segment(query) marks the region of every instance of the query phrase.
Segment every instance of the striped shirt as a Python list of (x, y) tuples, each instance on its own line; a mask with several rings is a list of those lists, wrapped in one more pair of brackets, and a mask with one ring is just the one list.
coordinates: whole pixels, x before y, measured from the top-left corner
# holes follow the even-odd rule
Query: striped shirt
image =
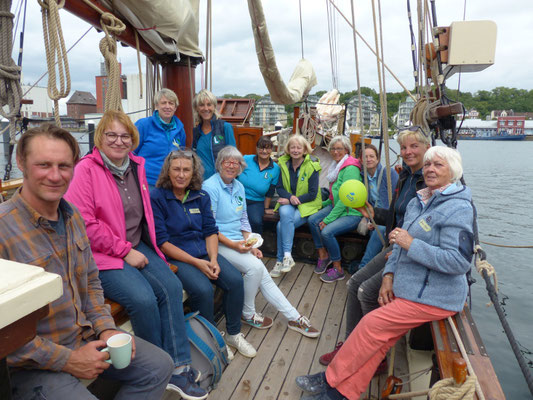
[(50, 223), (25, 202), (20, 196), (20, 188), (10, 200), (0, 205), (0, 257), (10, 260), (42, 267), (48, 272), (59, 274), (63, 279), (63, 295), (49, 305), (50, 313), (38, 322), (37, 335), (33, 340), (8, 356), (8, 366), (57, 371), (62, 370), (72, 351), (82, 346), (88, 341), (96, 339), (104, 330), (116, 329), (109, 306), (104, 304), (104, 297), (96, 265), (93, 259), (83, 220), (79, 212), (66, 201), (62, 199), (59, 205), (65, 224), (65, 236), (59, 236)]

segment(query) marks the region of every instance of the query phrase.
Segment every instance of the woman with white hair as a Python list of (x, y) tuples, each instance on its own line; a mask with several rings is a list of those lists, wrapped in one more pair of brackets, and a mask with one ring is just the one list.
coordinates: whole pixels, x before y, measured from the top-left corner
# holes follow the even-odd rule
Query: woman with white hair
[(417, 191), (416, 196), (408, 204), (402, 227), (395, 228), (388, 236), (394, 248), (385, 266), (379, 300), (381, 307), (367, 314), (356, 327), (329, 365), (325, 373), (296, 378), (297, 385), (304, 390), (314, 394), (301, 398), (318, 400), (335, 399), (359, 399), (388, 350), (409, 330), (430, 321), (445, 319), (462, 310), (468, 293), (467, 272), (470, 268), (473, 255), (473, 212), (470, 189), (459, 182), (462, 172), (461, 157), (456, 150), (440, 146), (429, 149), (425, 154), (423, 161), (423, 176), (427, 187)]
[[(346, 206), (339, 200), (339, 190), (342, 184), (349, 180), (361, 180), (361, 165), (359, 160), (351, 156), (352, 148), (350, 141), (347, 136), (336, 136), (330, 142), (328, 149), (334, 161), (327, 175), (330, 191), (329, 198), (322, 203), (322, 209), (309, 217), (308, 222), (315, 246), (318, 252), (318, 261), (314, 273), (321, 275), (320, 279), (327, 284), (344, 279), (345, 275), (341, 265), (341, 251), (335, 236), (355, 230), (361, 219), (362, 215), (360, 211)], [(332, 269), (327, 267), (332, 264)]]
[(170, 152), (186, 145), (186, 136), (183, 123), (174, 115), (180, 102), (177, 96), (171, 89), (163, 88), (154, 95), (154, 105), (155, 111), (152, 116), (138, 120), (135, 124), (139, 132), (139, 143), (133, 153), (144, 158), (145, 162), (146, 175), (150, 190), (154, 188), (156, 183), (165, 158)]
[(297, 134), (291, 136), (284, 147), (285, 154), (278, 159), (281, 179), (278, 179), (276, 190), (279, 196), (275, 211), (279, 209), (280, 220), (277, 225), (277, 261), (270, 273), (272, 277), (278, 277), (283, 273), (289, 272), (295, 264), (292, 255), (292, 249), (295, 229), (307, 222), (308, 217), (318, 211), (322, 206), (321, 194), (319, 188), (319, 175), (321, 168), (318, 158), (311, 155), (312, 149), (310, 145), (302, 135)]
[(217, 104), (217, 98), (208, 89), (203, 89), (194, 97), (192, 107), (196, 125), (193, 131), (193, 136), (192, 149), (196, 151), (202, 162), (204, 167), (204, 181), (216, 173), (215, 164), (219, 151), (227, 145), (236, 146), (234, 134), (231, 124), (220, 119), (220, 115), (216, 108)]
[(290, 303), (273, 281), (261, 259), (263, 254), (258, 248), (254, 248), (253, 244), (249, 237), (252, 230), (248, 219), (244, 185), (235, 178), (247, 167), (243, 157), (235, 147), (226, 146), (219, 152), (216, 162), (217, 173), (204, 182), (203, 188), (210, 196), (212, 209), (219, 231), (218, 237), (219, 241), (218, 252), (243, 274), (244, 288), (244, 304), (242, 312), (242, 322), (258, 329), (267, 329), (272, 326), (273, 320), (256, 312), (255, 305), (255, 298), (259, 288), (267, 301), (283, 314), (288, 321), (288, 328), (298, 332), (308, 337), (319, 337), (319, 331), (312, 327), (307, 317), (300, 314)]

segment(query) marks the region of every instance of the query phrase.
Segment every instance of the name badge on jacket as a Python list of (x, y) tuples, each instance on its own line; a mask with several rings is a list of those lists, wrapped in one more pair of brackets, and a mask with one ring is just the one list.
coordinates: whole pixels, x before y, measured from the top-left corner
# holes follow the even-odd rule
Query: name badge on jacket
[(426, 221), (427, 220), (421, 219), (419, 222), (419, 224), (424, 231), (427, 232), (431, 231), (431, 227), (430, 226)]
[(190, 211), (189, 212), (192, 214), (201, 214), (201, 212), (199, 208), (192, 208), (188, 210)]

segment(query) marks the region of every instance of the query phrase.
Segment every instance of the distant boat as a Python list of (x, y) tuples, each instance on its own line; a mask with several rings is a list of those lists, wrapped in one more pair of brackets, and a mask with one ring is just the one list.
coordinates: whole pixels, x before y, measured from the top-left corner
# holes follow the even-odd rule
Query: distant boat
[(459, 134), (457, 139), (464, 140), (479, 140), (510, 141), (518, 141), (525, 140), (526, 135), (513, 135), (505, 134), (486, 136), (477, 136), (474, 134), (469, 133), (465, 134)]

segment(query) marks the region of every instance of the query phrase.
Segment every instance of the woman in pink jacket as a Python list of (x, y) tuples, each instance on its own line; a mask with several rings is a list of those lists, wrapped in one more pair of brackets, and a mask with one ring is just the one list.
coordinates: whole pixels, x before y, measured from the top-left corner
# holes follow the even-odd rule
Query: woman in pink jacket
[(138, 131), (127, 115), (118, 111), (107, 111), (98, 125), (95, 134), (95, 148), (77, 164), (72, 182), (65, 198), (76, 205), (84, 218), (95, 261), (99, 269), (99, 275), (106, 297), (120, 304), (126, 309), (136, 335), (164, 349), (173, 358), (176, 369), (170, 380), (168, 388), (176, 391), (183, 397), (189, 399), (205, 399), (208, 393), (196, 384), (200, 374), (190, 367), (191, 360), (189, 344), (186, 333), (182, 303), (182, 283), (170, 269), (156, 243), (154, 221), (144, 166), (144, 158), (133, 155), (130, 151), (138, 146), (139, 138)]

